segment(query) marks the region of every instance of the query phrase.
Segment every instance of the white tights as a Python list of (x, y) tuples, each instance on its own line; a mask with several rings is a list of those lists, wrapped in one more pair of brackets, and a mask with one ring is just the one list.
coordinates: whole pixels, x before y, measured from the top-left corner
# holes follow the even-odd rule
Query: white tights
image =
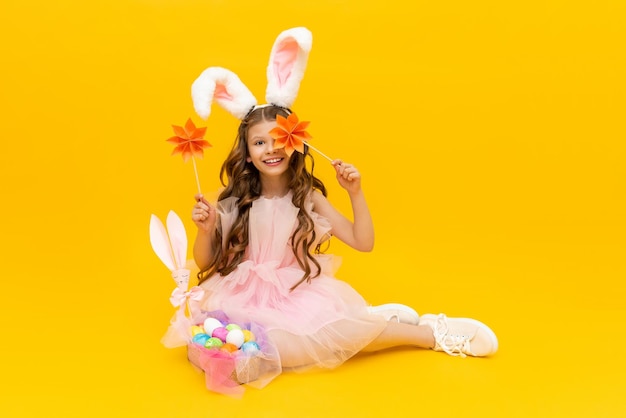
[[(381, 333), (360, 351), (365, 352), (372, 352), (395, 347), (410, 346), (421, 348), (434, 348), (433, 329), (428, 325), (411, 325), (389, 321)], [(329, 348), (325, 346), (309, 344), (305, 351), (297, 341), (299, 337), (285, 331), (274, 330), (270, 332), (273, 341), (279, 348), (281, 363), (284, 368), (299, 368), (325, 361), (325, 353)], [(361, 334), (359, 326), (351, 322), (336, 328), (344, 341), (358, 341)], [(328, 365), (332, 367), (332, 361), (336, 361), (336, 356), (332, 355)]]

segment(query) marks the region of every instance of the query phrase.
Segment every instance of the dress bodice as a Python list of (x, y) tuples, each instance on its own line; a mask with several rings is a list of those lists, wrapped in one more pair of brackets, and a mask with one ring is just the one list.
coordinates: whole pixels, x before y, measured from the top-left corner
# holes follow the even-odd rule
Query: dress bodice
[[(298, 224), (298, 214), (301, 210), (292, 203), (292, 193), (290, 192), (284, 196), (268, 198), (262, 196), (253, 202), (249, 215), (249, 241), (246, 253), (246, 259), (259, 263), (273, 262), (279, 265), (292, 264), (295, 260), (290, 241), (292, 235)], [(237, 198), (229, 198), (219, 202), (218, 207), (223, 237), (226, 237), (238, 215), (237, 206)], [(314, 221), (315, 241), (312, 248), (328, 235), (331, 228), (327, 219), (314, 212), (312, 200), (308, 199), (304, 208)]]

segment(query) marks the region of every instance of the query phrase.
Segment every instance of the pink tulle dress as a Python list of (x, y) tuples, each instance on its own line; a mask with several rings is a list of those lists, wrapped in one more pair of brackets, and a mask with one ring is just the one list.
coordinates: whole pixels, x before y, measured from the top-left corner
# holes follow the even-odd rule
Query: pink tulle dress
[[(333, 277), (333, 260), (331, 255), (319, 255), (318, 260), (322, 266), (321, 275), (290, 290), (304, 275), (290, 247), (290, 238), (297, 224), (298, 207), (293, 206), (291, 192), (283, 197), (271, 198), (261, 197), (254, 201), (249, 214), (249, 244), (244, 261), (232, 272), (225, 276), (216, 275), (200, 284), (206, 293), (200, 306), (205, 311), (221, 311), (233, 321), (244, 323), (253, 321), (263, 327), (269, 341), (276, 351), (267, 361), (277, 363), (263, 368), (269, 372), (262, 376), (259, 383), (264, 385), (283, 369), (301, 370), (313, 367), (334, 368), (358, 352), (380, 334), (387, 324), (381, 316), (367, 314), (367, 301), (348, 284)], [(224, 237), (228, 234), (237, 215), (237, 198), (228, 198), (218, 204), (219, 218)], [(329, 237), (330, 225), (326, 219), (313, 212), (313, 205), (310, 201), (306, 209), (314, 221), (317, 241)]]

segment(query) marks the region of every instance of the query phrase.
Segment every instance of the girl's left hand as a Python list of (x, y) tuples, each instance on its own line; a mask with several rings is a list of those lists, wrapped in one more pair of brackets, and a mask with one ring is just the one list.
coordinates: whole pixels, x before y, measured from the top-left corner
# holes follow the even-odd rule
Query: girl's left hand
[(331, 162), (336, 171), (339, 184), (349, 192), (347, 193), (355, 193), (359, 191), (361, 187), (361, 176), (358, 170), (353, 165), (345, 163), (341, 160), (335, 160)]

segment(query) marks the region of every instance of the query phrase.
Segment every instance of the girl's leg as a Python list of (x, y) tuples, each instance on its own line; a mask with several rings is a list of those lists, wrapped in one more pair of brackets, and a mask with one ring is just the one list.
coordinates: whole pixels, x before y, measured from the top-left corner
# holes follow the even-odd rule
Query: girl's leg
[(412, 308), (406, 305), (395, 303), (388, 303), (383, 305), (369, 306), (367, 310), (369, 314), (376, 314), (382, 316), (388, 321), (393, 321), (401, 323), (416, 325), (419, 323), (419, 314)]
[[(426, 314), (421, 317), (419, 325), (399, 323), (391, 319), (379, 335), (360, 351), (369, 352), (404, 346), (442, 351), (454, 356), (487, 356), (495, 353), (499, 345), (494, 332), (481, 322), (466, 318), (448, 318), (442, 314), (438, 315)], [(315, 336), (298, 336), (284, 331), (276, 330), (270, 332), (271, 338), (278, 348), (283, 367), (294, 368), (310, 365), (324, 365), (331, 367), (342, 356), (337, 353), (345, 353), (345, 360), (358, 349), (356, 344), (368, 331), (353, 321), (337, 321), (332, 328), (328, 328)], [(362, 326), (369, 328), (369, 323)], [(332, 348), (332, 344), (336, 344), (336, 348)]]
[(427, 325), (413, 325), (389, 321), (386, 327), (380, 335), (362, 350), (364, 352), (372, 352), (395, 347), (406, 346), (412, 346), (431, 349), (435, 347), (435, 341), (432, 328)]
[[(379, 336), (362, 349), (358, 343), (371, 329), (370, 323), (363, 323), (364, 329), (358, 322), (350, 321), (339, 321), (333, 324), (333, 328), (327, 328), (315, 336), (299, 336), (280, 330), (274, 330), (269, 333), (272, 340), (279, 350), (282, 366), (288, 368), (296, 368), (311, 365), (325, 365), (329, 367), (344, 355), (343, 362), (358, 350), (369, 352), (403, 346), (410, 346), (422, 348), (435, 348), (435, 342), (432, 328), (425, 325), (415, 325), (399, 323), (392, 319), (386, 323), (385, 327)], [(333, 343), (337, 344), (335, 349), (331, 348)], [(326, 340), (324, 344), (319, 343)]]
[(362, 350), (368, 352), (401, 346), (413, 346), (432, 349), (445, 352), (451, 355), (464, 357), (468, 355), (473, 356), (486, 356), (494, 354), (498, 348), (498, 341), (494, 332), (484, 324), (476, 320), (467, 318), (448, 318), (443, 314), (437, 315), (427, 314), (420, 317), (420, 325), (416, 326), (389, 321), (387, 326), (379, 336)]
[[(318, 339), (311, 340), (283, 331), (275, 330), (268, 333), (279, 351), (281, 367), (289, 369), (299, 369), (314, 366), (331, 367), (346, 360), (351, 356), (349, 354), (343, 359), (340, 354), (342, 350), (329, 350), (328, 346), (321, 344), (317, 344)], [(433, 335), (433, 330), (429, 326), (423, 325), (418, 326), (409, 324), (399, 323), (393, 319), (388, 322), (386, 327), (379, 336), (361, 351), (369, 352), (402, 346), (411, 346), (423, 348), (434, 348), (435, 341)], [(350, 322), (343, 326), (339, 324), (338, 329), (345, 344), (352, 340), (358, 341), (364, 333), (355, 323)], [(263, 367), (258, 363), (250, 362), (246, 367), (238, 371), (236, 378), (241, 383), (247, 383), (256, 379), (259, 375), (259, 369)], [(347, 351), (355, 354), (358, 348)]]

